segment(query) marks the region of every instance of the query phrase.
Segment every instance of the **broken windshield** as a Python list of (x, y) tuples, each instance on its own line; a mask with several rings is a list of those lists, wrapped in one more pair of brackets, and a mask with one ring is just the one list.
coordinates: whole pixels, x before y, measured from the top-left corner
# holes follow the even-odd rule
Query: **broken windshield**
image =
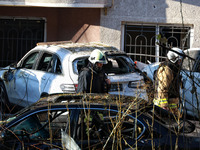
[[(128, 56), (122, 55), (111, 55), (113, 56), (108, 56), (108, 63), (103, 66), (103, 69), (104, 67), (106, 73), (109, 74), (123, 74), (130, 73), (135, 71), (134, 67), (134, 63)], [(78, 74), (78, 73), (82, 67), (83, 67), (87, 66), (88, 62), (88, 58), (86, 57), (82, 58), (79, 58), (74, 61), (73, 62), (73, 68), (75, 73)]]

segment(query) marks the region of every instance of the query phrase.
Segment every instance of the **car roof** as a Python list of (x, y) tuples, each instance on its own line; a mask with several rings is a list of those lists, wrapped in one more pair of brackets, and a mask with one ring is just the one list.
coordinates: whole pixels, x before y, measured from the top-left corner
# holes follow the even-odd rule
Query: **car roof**
[[(136, 102), (136, 100), (139, 101), (139, 98), (137, 98), (129, 96), (114, 95), (108, 94), (97, 94), (93, 93), (89, 94), (90, 93), (80, 94), (69, 94), (63, 93), (65, 94), (53, 94), (46, 97), (41, 98), (41, 99), (31, 106), (33, 107), (37, 107), (50, 104), (51, 102), (51, 105), (58, 105), (56, 104), (63, 105), (61, 104), (66, 105), (67, 102), (68, 106), (70, 104), (83, 104), (83, 102), (98, 105), (106, 105), (104, 104), (116, 105), (117, 101), (120, 101), (122, 105), (127, 105), (125, 104), (130, 103), (134, 101)], [(141, 98), (140, 100), (142, 100)]]
[(192, 48), (184, 50), (184, 52), (191, 51), (200, 51), (200, 48)]
[(184, 53), (194, 59), (198, 59), (196, 58), (199, 57), (200, 53), (200, 48), (192, 48), (184, 50)]
[(137, 110), (142, 107), (148, 103), (144, 100), (139, 98), (128, 96), (113, 95), (107, 94), (89, 94), (85, 93), (87, 94), (53, 94), (46, 97), (41, 98), (40, 100), (30, 106), (23, 109), (22, 109), (15, 114), (11, 115), (11, 116), (3, 121), (1, 121), (1, 126), (5, 123), (13, 124), (12, 123), (13, 119), (12, 118), (16, 119), (16, 118), (25, 116), (28, 114), (32, 114), (36, 112), (48, 109), (49, 111), (50, 109), (54, 110), (62, 108), (63, 109), (78, 108), (83, 109), (81, 108), (88, 109), (98, 109), (113, 110), (122, 112), (126, 110), (132, 111), (133, 110)]
[[(153, 106), (146, 101), (142, 99), (134, 97), (128, 96), (113, 95), (107, 94), (53, 94), (46, 97), (41, 98), (40, 100), (29, 107), (26, 108), (18, 112), (15, 116), (19, 116), (23, 118), (27, 114), (33, 114), (33, 112), (40, 112), (40, 110), (48, 110), (52, 109), (53, 110), (57, 110), (54, 108), (61, 109), (80, 108), (80, 109), (84, 108), (85, 109), (91, 109), (95, 108), (96, 109), (115, 110), (120, 112), (124, 112), (128, 110), (127, 114), (131, 113), (134, 117), (133, 113), (136, 111), (140, 117), (142, 114), (151, 118), (151, 113), (154, 113)], [(174, 120), (172, 116), (168, 118), (169, 117), (167, 117), (167, 121), (165, 117), (171, 115), (167, 111), (159, 108), (160, 107), (155, 106), (155, 110), (162, 114), (161, 118), (156, 117), (154, 118), (156, 121), (170, 129), (170, 125), (174, 126), (176, 122), (176, 120)], [(8, 126), (14, 122), (14, 120), (11, 120), (11, 122), (8, 122), (7, 126)], [(150, 114), (146, 114), (145, 112), (150, 112)], [(14, 119), (16, 120), (17, 118)], [(7, 122), (6, 120), (5, 123)], [(174, 124), (172, 123), (175, 122)], [(172, 128), (171, 129), (173, 132)]]
[(37, 43), (37, 46), (42, 46), (53, 47), (54, 46), (58, 47), (63, 48), (73, 53), (84, 52), (90, 52), (94, 50), (95, 49), (99, 49), (103, 51), (110, 51), (117, 53), (117, 52), (120, 53), (123, 51), (119, 51), (116, 47), (110, 46), (106, 44), (98, 42), (82, 43), (74, 43), (70, 41), (58, 41), (54, 42), (43, 42)]
[(23, 109), (15, 114), (21, 114), (28, 111), (42, 108), (47, 107), (50, 105), (52, 107), (73, 106), (78, 105), (82, 108), (83, 104), (92, 107), (101, 107), (99, 106), (105, 107), (109, 106), (118, 108), (119, 107), (124, 107), (128, 108), (130, 105), (134, 103), (134, 104), (138, 103), (137, 108), (136, 105), (132, 105), (131, 110), (135, 110), (138, 109), (139, 106), (143, 104), (146, 104), (146, 101), (142, 99), (129, 96), (125, 96), (106, 94), (53, 94), (46, 97), (44, 97), (39, 100), (35, 103), (30, 106)]
[[(51, 110), (58, 110), (71, 109), (69, 108), (76, 109), (91, 109), (95, 110), (102, 109), (110, 111), (111, 110), (118, 112), (123, 112), (132, 116), (135, 117), (134, 112), (138, 112), (138, 116), (149, 116), (150, 120), (151, 119), (151, 115), (153, 108), (153, 106), (146, 101), (141, 99), (129, 96), (124, 96), (105, 94), (53, 94), (49, 96), (42, 98), (37, 102), (31, 106), (26, 108), (16, 114), (14, 118), (15, 120), (10, 119), (12, 120), (5, 126), (10, 126), (16, 119), (20, 119), (16, 116), (18, 116), (22, 118), (28, 114), (32, 114), (46, 110), (50, 111)], [(164, 126), (169, 127), (170, 124), (173, 126), (175, 125), (170, 123), (174, 122), (176, 121), (173, 121), (173, 117), (170, 117), (170, 122), (169, 121), (169, 117), (166, 122), (165, 118), (160, 118), (159, 120), (156, 116), (155, 121), (163, 125)], [(163, 110), (158, 107), (155, 107), (155, 109), (166, 116), (169, 115), (167, 111)], [(146, 112), (151, 112), (150, 114), (144, 113)]]

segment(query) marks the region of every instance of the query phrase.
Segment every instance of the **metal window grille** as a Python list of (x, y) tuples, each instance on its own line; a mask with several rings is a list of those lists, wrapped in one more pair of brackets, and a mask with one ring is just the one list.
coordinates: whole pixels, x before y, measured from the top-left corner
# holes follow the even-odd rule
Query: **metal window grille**
[(146, 63), (149, 61), (151, 62), (162, 61), (165, 59), (167, 51), (161, 47), (157, 46), (156, 43), (161, 41), (158, 41), (157, 35), (161, 35), (161, 36), (166, 38), (167, 40), (167, 46), (174, 47), (178, 47), (184, 49), (186, 49), (190, 47), (190, 27), (171, 26), (157, 25), (145, 25), (141, 24), (143, 25), (125, 25), (125, 37), (124, 50), (135, 62), (135, 60), (140, 61)]
[(43, 20), (39, 20), (19, 19), (0, 19), (0, 54), (0, 67), (4, 67), (19, 60), (31, 49), (39, 42), (43, 42), (44, 40), (44, 31), (45, 21)]

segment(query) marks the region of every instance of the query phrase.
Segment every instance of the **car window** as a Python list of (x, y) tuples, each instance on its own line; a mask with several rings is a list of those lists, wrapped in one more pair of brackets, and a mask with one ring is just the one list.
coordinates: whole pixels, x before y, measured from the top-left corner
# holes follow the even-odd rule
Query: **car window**
[[(118, 55), (116, 56), (108, 56), (108, 63), (102, 67), (104, 68), (106, 73), (109, 74), (121, 74), (130, 73), (135, 71), (134, 66), (134, 62), (127, 56), (123, 55), (119, 56)], [(78, 74), (81, 69), (82, 68), (86, 66), (87, 66), (88, 62), (88, 58), (79, 58), (73, 61), (73, 67), (74, 73)]]
[(37, 113), (27, 117), (27, 118), (10, 128), (10, 130), (11, 132), (6, 133), (9, 135), (15, 136), (16, 134), (20, 139), (25, 137), (23, 136), (25, 135), (32, 140), (47, 140), (50, 136), (49, 132), (50, 134), (51, 132), (51, 137), (53, 134), (54, 139), (59, 139), (61, 138), (61, 134), (60, 130), (64, 128), (65, 129), (70, 121), (68, 120), (69, 116), (69, 112), (67, 110), (65, 111), (45, 111)]
[(193, 60), (187, 57), (183, 60), (182, 68), (185, 70), (189, 71), (200, 72), (200, 65), (199, 67), (200, 63), (200, 52), (198, 51), (185, 51), (185, 54), (193, 58), (194, 59), (196, 60)]
[(200, 57), (195, 60), (195, 61), (188, 58), (186, 58), (184, 59), (182, 67), (184, 70), (196, 72), (200, 72)]
[(55, 73), (58, 74), (62, 74), (62, 66), (60, 61), (59, 58), (57, 58), (55, 63), (56, 65)]
[(200, 72), (200, 60), (199, 58), (197, 65), (196, 72)]
[(197, 58), (196, 59), (193, 71), (196, 72), (200, 72), (200, 56)]
[(77, 123), (79, 112), (78, 110), (70, 110), (64, 109), (66, 110), (50, 111), (46, 111), (42, 113), (37, 114), (38, 119), (43, 128), (44, 129), (49, 132), (50, 132), (51, 136), (56, 140), (61, 139), (61, 130), (66, 131), (68, 135), (74, 138), (75, 134), (75, 132), (74, 134), (77, 124)]
[(78, 74), (82, 68), (87, 66), (88, 62), (88, 57), (82, 57), (84, 58), (79, 58), (74, 60), (72, 64), (73, 64), (73, 70), (75, 74)]
[(43, 127), (38, 117), (38, 115), (34, 114), (36, 115), (32, 115), (27, 118), (16, 125), (10, 128), (12, 129), (9, 129), (13, 132), (9, 132), (8, 135), (17, 136), (18, 138), (23, 139), (24, 137), (28, 138), (32, 140), (43, 140), (49, 138), (49, 132), (43, 128)]
[(183, 60), (182, 68), (185, 69), (183, 70), (192, 71), (193, 69), (193, 67), (195, 63), (196, 62), (190, 59), (186, 58)]
[[(145, 129), (144, 125), (138, 120), (130, 116), (123, 117), (122, 119), (117, 111), (110, 111), (109, 109), (105, 109), (97, 108), (88, 110), (87, 108), (78, 108), (74, 109), (68, 108), (69, 109), (64, 108), (56, 110), (51, 110), (45, 109), (45, 111), (36, 114), (32, 114), (22, 121), (11, 127), (7, 134), (11, 137), (15, 137), (17, 136), (20, 140), (26, 137), (29, 139), (38, 141), (39, 140), (48, 140), (50, 137), (52, 140), (52, 142), (59, 141), (66, 142), (66, 139), (73, 141), (76, 146), (80, 145), (84, 148), (88, 148), (88, 142), (92, 148), (98, 148), (98, 146), (102, 147), (102, 142), (106, 143), (106, 140), (110, 137), (112, 138), (119, 135), (126, 139), (138, 139), (143, 136)], [(112, 146), (112, 140), (107, 144)]]
[[(90, 110), (90, 112), (87, 112), (85, 117), (85, 111), (82, 111), (82, 117), (80, 114), (79, 119), (77, 133), (77, 138), (80, 139), (85, 139), (89, 138), (94, 142), (100, 142), (99, 140), (107, 139), (109, 137), (113, 134), (113, 136), (119, 134), (125, 138), (135, 139), (136, 134), (138, 138), (142, 135), (144, 131), (144, 127), (140, 122), (135, 120), (134, 118), (127, 116), (123, 119), (122, 119), (118, 116), (120, 116), (117, 111), (101, 110)], [(86, 133), (82, 133), (78, 131), (83, 131)], [(134, 131), (138, 131), (137, 135), (136, 132)]]
[(52, 54), (44, 53), (41, 59), (40, 60), (39, 64), (37, 68), (37, 70), (45, 71), (50, 72), (51, 72), (53, 65), (53, 63)]
[(125, 56), (109, 56), (108, 58), (108, 62), (107, 64), (103, 66), (105, 70), (106, 73), (109, 74), (121, 74), (130, 73), (135, 71), (134, 67), (134, 63), (129, 57)]
[[(45, 130), (51, 130), (52, 136), (52, 137), (57, 138), (62, 140), (62, 133), (63, 131), (74, 140), (75, 140), (79, 145), (82, 140), (83, 144), (82, 142), (83, 149), (84, 147), (88, 147), (88, 139), (90, 142), (90, 146), (95, 146), (92, 148), (97, 148), (98, 146), (102, 147), (102, 142), (104, 142), (109, 138), (111, 134), (116, 135), (120, 133), (123, 138), (135, 140), (133, 139), (139, 139), (144, 133), (145, 127), (139, 122), (141, 121), (136, 121), (134, 118), (127, 116), (123, 119), (120, 119), (117, 111), (113, 111), (98, 109), (84, 109), (79, 108), (81, 109), (70, 109), (65, 111), (59, 112), (54, 112), (52, 116), (56, 115), (57, 113), (57, 117), (50, 123), (50, 129), (48, 125), (45, 127), (49, 128)], [(112, 141), (108, 144), (112, 145)]]
[(22, 66), (21, 64), (22, 68), (32, 69), (34, 64), (35, 64), (39, 54), (39, 52), (37, 52), (30, 54), (23, 62)]

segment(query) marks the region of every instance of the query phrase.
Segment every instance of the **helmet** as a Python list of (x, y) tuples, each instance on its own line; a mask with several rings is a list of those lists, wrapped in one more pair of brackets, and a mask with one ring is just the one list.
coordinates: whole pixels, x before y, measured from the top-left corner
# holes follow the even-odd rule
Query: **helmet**
[(98, 63), (107, 64), (107, 60), (105, 54), (101, 51), (98, 49), (94, 49), (96, 50), (93, 50), (89, 58), (87, 59), (93, 64), (94, 64), (98, 62)]
[[(169, 50), (168, 54), (167, 52), (167, 57), (169, 60), (170, 61), (173, 63), (176, 63), (179, 59), (183, 59), (183, 58), (184, 52), (180, 49), (175, 47), (171, 49), (174, 51)], [(182, 53), (183, 55), (181, 55)]]

